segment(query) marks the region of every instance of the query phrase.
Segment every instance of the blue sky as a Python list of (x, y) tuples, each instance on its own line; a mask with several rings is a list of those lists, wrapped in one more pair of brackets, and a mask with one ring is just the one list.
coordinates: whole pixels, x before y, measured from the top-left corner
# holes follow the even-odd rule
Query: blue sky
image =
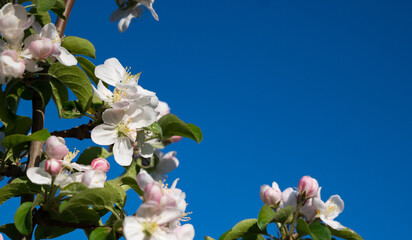
[[(368, 239), (400, 239), (411, 226), (409, 218), (412, 208), (407, 201), (411, 196), (409, 174), (411, 167), (412, 124), (411, 41), (412, 2), (408, 1), (331, 1), (229, 0), (167, 1), (157, 0), (154, 6), (161, 20), (157, 23), (148, 12), (131, 24), (128, 30), (122, 34), (117, 31), (117, 23), (109, 23), (109, 16), (116, 7), (114, 1), (76, 1), (65, 34), (83, 37), (93, 42), (97, 50), (96, 66), (111, 57), (117, 57), (123, 65), (132, 67), (132, 72), (143, 72), (139, 83), (145, 88), (156, 92), (159, 99), (168, 102), (175, 114), (185, 121), (197, 124), (203, 130), (204, 140), (201, 145), (186, 139), (167, 148), (178, 152), (180, 167), (169, 175), (170, 180), (180, 178), (178, 186), (186, 192), (197, 240), (207, 235), (217, 238), (239, 221), (248, 218), (256, 218), (262, 203), (259, 197), (259, 187), (277, 180), (281, 189), (296, 186), (301, 176), (309, 175), (317, 179), (322, 187), (322, 198), (326, 201), (330, 195), (339, 194), (345, 202), (345, 211), (336, 219)], [(89, 120), (56, 120), (56, 110), (50, 106), (47, 110), (46, 126), (52, 130), (75, 126)], [(0, 224), (9, 223), (18, 205), (18, 201), (10, 201), (0, 207), (2, 213)], [(138, 197), (132, 194), (128, 198), (127, 210), (131, 215), (138, 207)], [(89, 141), (68, 140), (69, 148), (84, 148), (94, 144)], [(83, 232), (77, 231), (60, 239), (84, 238)], [(119, 173), (121, 168), (112, 163), (112, 177)], [(21, 113), (29, 113), (29, 108), (22, 106)]]

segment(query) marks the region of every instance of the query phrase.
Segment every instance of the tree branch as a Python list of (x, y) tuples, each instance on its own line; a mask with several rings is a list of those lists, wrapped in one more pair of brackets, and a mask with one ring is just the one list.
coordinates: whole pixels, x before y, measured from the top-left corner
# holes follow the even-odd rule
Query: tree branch
[(79, 126), (70, 129), (59, 131), (55, 131), (50, 134), (52, 135), (65, 138), (75, 138), (81, 140), (85, 139), (89, 139), (91, 138), (90, 131), (96, 126), (95, 122), (90, 122), (87, 124), (83, 124)]
[(61, 18), (57, 18), (56, 23), (56, 28), (59, 33), (61, 39), (63, 36), (67, 22), (71, 12), (72, 8), (74, 4), (75, 0), (65, 0), (66, 6), (65, 10), (63, 14), (65, 16), (65, 20)]

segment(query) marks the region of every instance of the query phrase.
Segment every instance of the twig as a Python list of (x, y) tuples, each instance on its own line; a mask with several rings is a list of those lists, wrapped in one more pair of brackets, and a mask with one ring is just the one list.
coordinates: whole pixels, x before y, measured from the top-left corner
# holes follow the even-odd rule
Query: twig
[(93, 122), (89, 122), (91, 123), (81, 125), (70, 129), (59, 131), (55, 131), (50, 134), (52, 135), (65, 138), (75, 138), (81, 140), (85, 139), (89, 139), (91, 138), (90, 131), (97, 125)]
[(69, 17), (73, 6), (75, 1), (76, 0), (65, 0), (66, 6), (65, 10), (63, 14), (65, 18), (65, 20), (59, 17), (56, 21), (56, 28), (59, 33), (61, 39), (62, 36), (63, 38), (64, 33), (67, 23)]

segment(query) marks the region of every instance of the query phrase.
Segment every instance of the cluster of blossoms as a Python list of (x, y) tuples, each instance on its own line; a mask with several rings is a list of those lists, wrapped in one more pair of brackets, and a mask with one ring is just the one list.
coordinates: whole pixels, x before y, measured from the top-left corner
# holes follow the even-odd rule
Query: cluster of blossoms
[(305, 216), (308, 222), (312, 221), (318, 218), (326, 224), (337, 230), (341, 230), (346, 228), (338, 222), (334, 220), (344, 209), (344, 203), (339, 195), (333, 195), (325, 202), (322, 201), (320, 195), (321, 187), (319, 187), (317, 180), (309, 176), (305, 176), (300, 179), (298, 186), (298, 191), (297, 191), (290, 187), (281, 192), (277, 183), (273, 182), (271, 187), (267, 185), (262, 185), (260, 191), (260, 197), (265, 204), (277, 209), (281, 209), (292, 205), (296, 211), (298, 211)]
[(188, 224), (181, 225), (181, 221), (185, 221), (188, 220), (187, 215), (185, 212), (187, 204), (185, 200), (186, 194), (176, 187), (178, 179), (175, 180), (170, 188), (166, 185), (159, 181), (155, 181), (143, 168), (137, 176), (137, 181), (140, 188), (144, 190), (143, 203), (138, 209), (135, 215), (126, 217), (123, 225), (125, 238), (128, 240), (139, 240), (143, 239), (148, 240), (154, 239), (163, 240), (192, 240), (195, 234), (193, 226), (194, 225)]
[(76, 156), (78, 152), (71, 153), (66, 146), (63, 138), (52, 136), (47, 139), (44, 150), (46, 156), (46, 160), (42, 161), (39, 167), (32, 167), (27, 170), (27, 177), (34, 183), (42, 185), (51, 185), (52, 183), (58, 186), (64, 187), (73, 182), (80, 182), (92, 189), (93, 188), (103, 187), (107, 177), (106, 172), (110, 170), (110, 165), (106, 159), (100, 158), (94, 159), (89, 166), (78, 164), (72, 161)]
[(113, 22), (119, 21), (118, 25), (118, 29), (120, 32), (124, 32), (129, 27), (131, 20), (135, 18), (140, 16), (143, 12), (142, 8), (140, 7), (144, 6), (150, 11), (154, 19), (159, 20), (158, 16), (153, 7), (154, 0), (116, 0), (117, 6), (118, 4), (119, 9), (112, 13), (110, 20)]
[[(22, 76), (26, 70), (30, 72), (37, 72), (42, 70), (41, 63), (45, 61), (48, 57), (53, 57), (66, 66), (76, 65), (77, 61), (75, 57), (69, 53), (66, 49), (61, 46), (61, 40), (55, 26), (51, 23), (47, 24), (42, 28), (39, 23), (34, 21), (34, 16), (28, 17), (26, 9), (22, 5), (9, 3), (0, 8), (0, 31), (1, 35), (6, 41), (0, 40), (0, 84), (6, 84), (13, 78), (18, 78)], [(35, 34), (33, 34), (24, 39), (24, 31), (30, 27), (34, 30)]]

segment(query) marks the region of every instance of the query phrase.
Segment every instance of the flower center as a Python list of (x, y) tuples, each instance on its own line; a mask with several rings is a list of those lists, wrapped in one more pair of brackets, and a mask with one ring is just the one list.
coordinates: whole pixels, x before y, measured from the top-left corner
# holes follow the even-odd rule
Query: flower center
[(159, 226), (158, 226), (157, 222), (144, 222), (142, 225), (143, 229), (143, 233), (146, 235), (150, 236), (153, 235), (156, 230), (157, 230)]
[(140, 73), (133, 75), (132, 75), (130, 71), (132, 69), (129, 67), (127, 67), (125, 68), (126, 72), (124, 75), (122, 81), (121, 79), (121, 83), (125, 84), (136, 83), (137, 83), (137, 81), (140, 75)]
[(341, 210), (339, 206), (334, 202), (331, 202), (327, 207), (327, 214), (330, 214), (337, 211), (341, 212)]

